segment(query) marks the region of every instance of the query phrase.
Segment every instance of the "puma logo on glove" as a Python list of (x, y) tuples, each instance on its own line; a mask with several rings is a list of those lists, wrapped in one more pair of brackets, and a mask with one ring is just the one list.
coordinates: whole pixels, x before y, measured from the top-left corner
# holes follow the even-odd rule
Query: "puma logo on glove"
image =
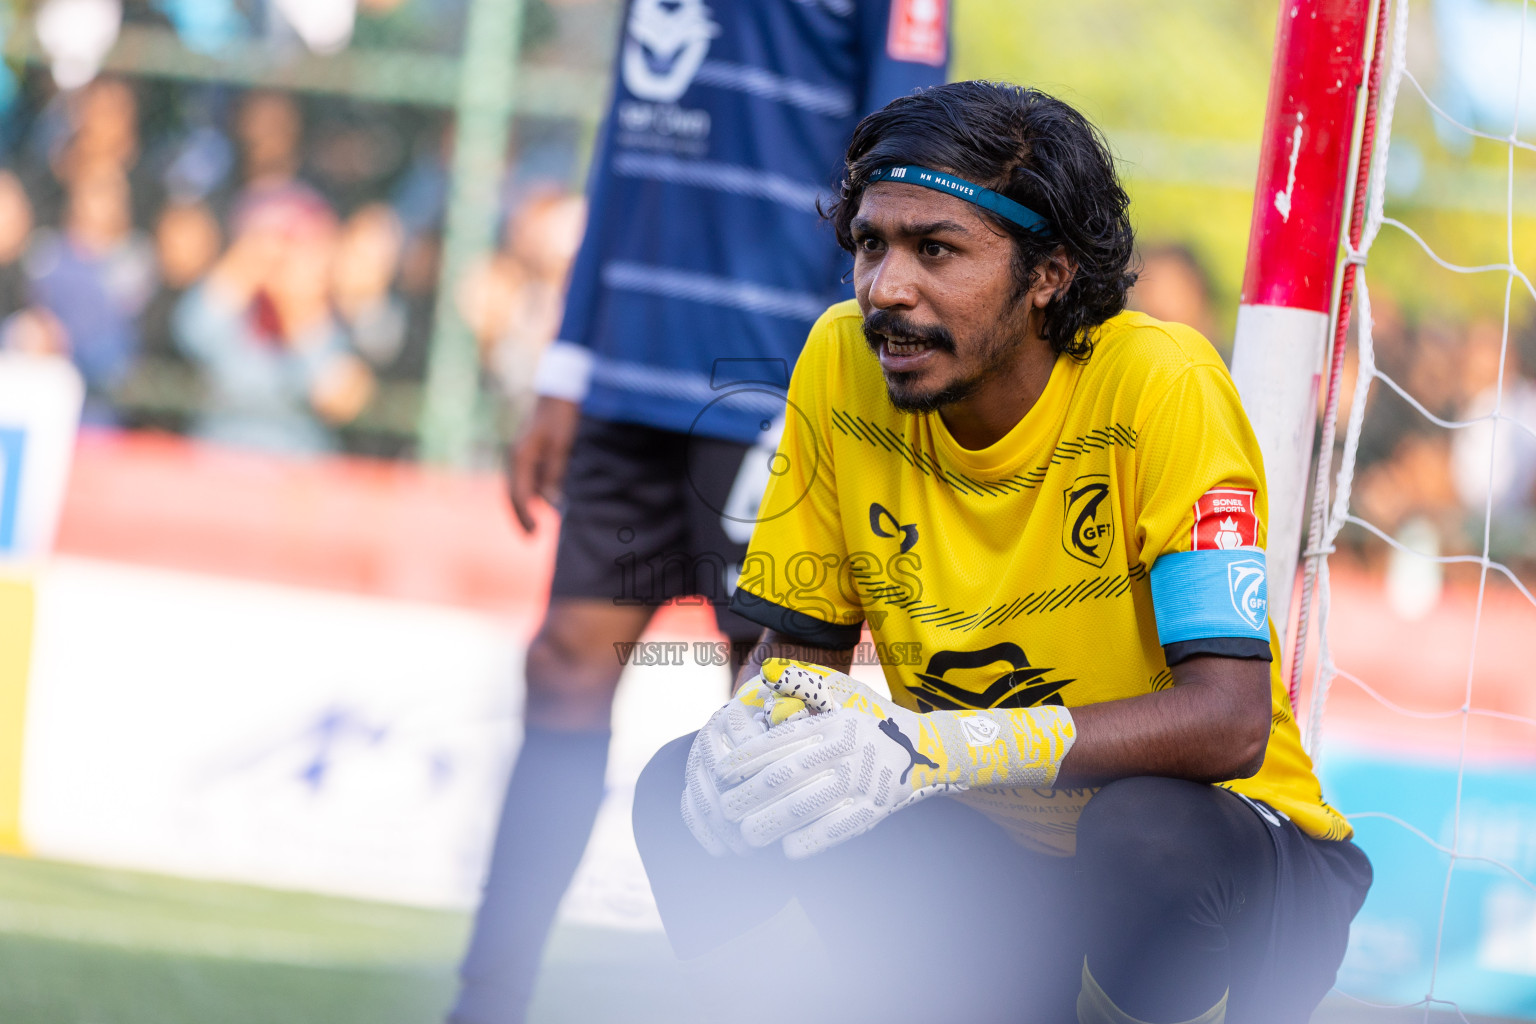
[(899, 782), (906, 785), (912, 768), (921, 763), (928, 767), (936, 769), (940, 767), (938, 763), (918, 752), (914, 747), (910, 739), (902, 732), (894, 719), (888, 718), (879, 723), (880, 730), (903, 747), (910, 758), (910, 762), (907, 767), (902, 773)]

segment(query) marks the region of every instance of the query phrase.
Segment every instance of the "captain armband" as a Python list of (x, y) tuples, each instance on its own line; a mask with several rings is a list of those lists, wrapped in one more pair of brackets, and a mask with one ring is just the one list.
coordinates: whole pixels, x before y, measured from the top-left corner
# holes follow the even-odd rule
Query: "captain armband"
[(1153, 565), (1150, 578), (1158, 635), (1170, 665), (1196, 654), (1271, 660), (1265, 552), (1255, 546), (1220, 550), (1197, 550), (1164, 554)]

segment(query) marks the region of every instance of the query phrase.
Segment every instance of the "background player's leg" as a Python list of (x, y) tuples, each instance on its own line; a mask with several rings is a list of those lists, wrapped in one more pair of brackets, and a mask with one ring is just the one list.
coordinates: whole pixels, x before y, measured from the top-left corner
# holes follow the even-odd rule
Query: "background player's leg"
[(603, 795), (612, 700), (623, 668), (612, 644), (638, 641), (655, 608), (679, 585), (667, 572), (650, 570), (681, 554), (686, 530), (679, 496), (684, 484), (681, 435), (634, 425), (582, 418), (564, 481), (566, 501), (548, 612), (526, 658), (526, 734), (508, 785), (483, 897), (461, 973), (464, 987), (450, 1019), (456, 1024), (512, 1024), (523, 1020), (549, 926), (582, 854)]
[(757, 507), (769, 473), (754, 474), (750, 460), (765, 458), (762, 448), (691, 434), (685, 452), (688, 487), (682, 494), (693, 571), (692, 588), (712, 603), (718, 628), (729, 640), (729, 678), (732, 691), (739, 671), (764, 632), (762, 626), (731, 611), (727, 606), (747, 551), (752, 524), (744, 513)]
[(620, 642), (638, 639), (651, 615), (651, 608), (618, 606), (595, 600), (554, 600), (527, 656), (526, 732), (507, 788), (485, 888), (461, 971), (462, 989), (451, 1019), (455, 1024), (503, 1024), (523, 1020), (547, 934), (561, 899), (584, 852), (603, 794), (610, 735), (609, 718), (613, 696), (622, 668), (609, 645), (593, 643), (595, 636)]

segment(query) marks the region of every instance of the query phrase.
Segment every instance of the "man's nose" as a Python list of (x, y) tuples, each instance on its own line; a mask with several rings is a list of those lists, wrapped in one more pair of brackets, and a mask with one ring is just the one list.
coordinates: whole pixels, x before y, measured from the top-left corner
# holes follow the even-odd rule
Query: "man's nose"
[(871, 281), (868, 299), (871, 306), (880, 309), (915, 309), (918, 299), (914, 261), (906, 254), (892, 248), (885, 253)]

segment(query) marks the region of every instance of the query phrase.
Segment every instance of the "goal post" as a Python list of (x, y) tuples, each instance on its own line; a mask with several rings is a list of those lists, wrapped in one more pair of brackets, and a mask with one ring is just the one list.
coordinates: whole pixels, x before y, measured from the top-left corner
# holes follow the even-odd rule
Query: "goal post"
[[(1504, 0), (1413, 19), (1408, 0), (1283, 0), (1232, 371), (1263, 448), (1271, 501), (1268, 552), (1273, 619), (1297, 622), (1284, 665), (1308, 752), (1319, 759), (1325, 706), (1332, 723), (1324, 785), (1373, 861), (1375, 882), (1352, 924), (1350, 947), (1337, 978), (1339, 996), (1370, 1007), (1531, 1019), (1536, 1007), (1536, 846), (1510, 838), (1529, 838), (1536, 779), (1527, 641), (1536, 594), (1531, 584), (1530, 481), (1507, 470), (1536, 437), (1531, 368), (1515, 359), (1515, 339), (1536, 295), (1516, 226), (1528, 228), (1530, 186), (1517, 158), (1536, 150), (1520, 133), (1536, 68), (1536, 0)], [(1490, 210), (1467, 203), (1465, 180), (1496, 173), (1491, 145), (1503, 151), (1501, 238), (1476, 228)], [(1441, 312), (1448, 276), (1503, 285), (1502, 309), (1486, 300), (1461, 323)], [(1371, 302), (1373, 267), (1383, 292), (1416, 307), (1384, 338), (1384, 365), (1378, 365)], [(1482, 74), (1478, 104), (1452, 114), (1425, 83)], [(1433, 607), (1394, 604), (1394, 574), (1417, 569), (1435, 574)], [(1477, 567), (1475, 587), (1465, 578), (1439, 592), (1443, 566)], [(1363, 557), (1337, 560), (1331, 549), (1345, 529)], [(1395, 155), (1410, 172), (1388, 197), (1388, 170)], [(1387, 263), (1371, 260), (1384, 228), (1391, 230)], [(1304, 664), (1311, 684), (1306, 710), (1296, 707)], [(1384, 578), (1370, 571), (1376, 552), (1389, 559)], [(1345, 338), (1355, 359), (1345, 391)], [(1357, 479), (1368, 428), (1371, 462)], [(1399, 98), (1414, 116), (1395, 126)], [(1349, 683), (1332, 703), (1332, 683)], [(1442, 472), (1456, 486), (1437, 488)]]
[[(1380, 0), (1283, 0), (1279, 11), (1273, 64), (1244, 278), (1234, 340), (1232, 375), (1263, 453), (1269, 500), (1267, 560), (1271, 617), (1283, 632), (1290, 621), (1317, 422), (1318, 399), (1334, 327), (1352, 163), (1355, 157), (1372, 11)], [(1297, 702), (1296, 643), (1286, 646), (1292, 702)]]

